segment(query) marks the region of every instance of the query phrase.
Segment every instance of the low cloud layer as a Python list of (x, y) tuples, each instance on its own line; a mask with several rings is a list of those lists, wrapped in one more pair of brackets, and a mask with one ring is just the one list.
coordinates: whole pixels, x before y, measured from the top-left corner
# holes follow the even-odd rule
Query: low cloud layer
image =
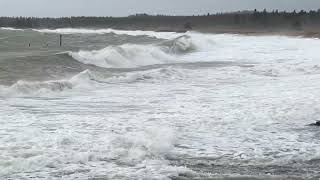
[(284, 10), (302, 10), (300, 9), (308, 10), (320, 8), (320, 0), (196, 0), (198, 1), (190, 0), (0, 0), (0, 16), (33, 16), (50, 17), (73, 16), (125, 16), (137, 13), (162, 14), (179, 15), (186, 15), (201, 14), (221, 12), (243, 10), (249, 10), (257, 8), (261, 10), (265, 8), (269, 10), (275, 9)]

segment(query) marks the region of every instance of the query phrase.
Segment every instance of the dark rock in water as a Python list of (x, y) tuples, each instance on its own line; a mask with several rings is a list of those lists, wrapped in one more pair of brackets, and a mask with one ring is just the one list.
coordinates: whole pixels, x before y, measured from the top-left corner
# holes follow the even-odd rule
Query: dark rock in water
[(309, 124), (309, 126), (319, 126), (320, 128), (320, 121), (318, 121), (315, 123)]

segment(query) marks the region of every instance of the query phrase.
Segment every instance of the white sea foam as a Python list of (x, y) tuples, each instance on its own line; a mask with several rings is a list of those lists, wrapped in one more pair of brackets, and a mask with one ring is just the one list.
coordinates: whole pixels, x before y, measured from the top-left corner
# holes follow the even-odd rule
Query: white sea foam
[(133, 31), (125, 30), (105, 29), (84, 29), (66, 28), (63, 28), (59, 29), (32, 29), (35, 31), (43, 33), (50, 33), (69, 34), (105, 34), (112, 33), (120, 35), (140, 36), (146, 36), (159, 38), (164, 39), (170, 39), (175, 38), (182, 35), (184, 33), (168, 32), (164, 32), (144, 31), (139, 30)]
[(184, 69), (180, 69), (171, 67), (168, 67), (164, 68), (160, 68), (148, 70), (141, 71), (137, 71), (115, 75), (107, 79), (108, 82), (113, 83), (124, 83), (145, 82), (153, 82), (157, 83), (165, 81), (178, 80), (183, 80), (187, 78), (188, 78), (188, 73), (192, 73), (189, 71)]
[(9, 27), (1, 27), (0, 29), (2, 30), (15, 31), (24, 31), (24, 29), (20, 29)]
[[(82, 61), (104, 67), (135, 67), (143, 65), (178, 62), (211, 62), (201, 63), (156, 66), (151, 68), (134, 69), (130, 72), (117, 71), (111, 77), (100, 77), (94, 72), (86, 71), (72, 78), (60, 81), (38, 82), (34, 84), (18, 83), (10, 88), (21, 90), (28, 89), (33, 92), (39, 89), (56, 90), (60, 93), (33, 94), (26, 96), (6, 96), (0, 91), (0, 136), (0, 176), (9, 179), (43, 178), (48, 179), (168, 179), (179, 175), (183, 178), (198, 174), (186, 168), (195, 166), (200, 174), (203, 166), (208, 165), (207, 172), (212, 169), (215, 173), (226, 172), (224, 168), (232, 165), (232, 170), (240, 174), (244, 173), (242, 167), (253, 167), (249, 174), (260, 175), (260, 169), (266, 167), (278, 172), (279, 167), (287, 168), (304, 179), (306, 171), (310, 177), (317, 177), (318, 162), (320, 155), (319, 130), (305, 125), (320, 119), (320, 86), (318, 82), (320, 77), (318, 52), (320, 45), (319, 40), (287, 37), (251, 37), (231, 35), (212, 35), (192, 34), (191, 39), (197, 50), (184, 52), (167, 50), (168, 44), (110, 46), (102, 50), (85, 52)], [(227, 62), (219, 66), (213, 62)], [(80, 85), (91, 87), (83, 89)], [(66, 87), (60, 94), (61, 87)]]
[(10, 94), (20, 93), (25, 94), (44, 94), (50, 92), (56, 92), (68, 90), (72, 89), (76, 87), (90, 87), (94, 81), (95, 82), (100, 81), (100, 79), (91, 72), (89, 70), (85, 70), (69, 79), (60, 80), (40, 81), (36, 81), (34, 82), (21, 80), (9, 87), (4, 87), (4, 86), (1, 88)]

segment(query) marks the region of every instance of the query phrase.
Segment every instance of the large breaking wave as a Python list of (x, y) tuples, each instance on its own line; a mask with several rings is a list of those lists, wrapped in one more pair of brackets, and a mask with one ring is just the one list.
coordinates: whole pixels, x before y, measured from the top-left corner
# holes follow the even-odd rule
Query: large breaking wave
[[(131, 68), (159, 64), (183, 63), (187, 59), (181, 59), (182, 56), (192, 52), (211, 50), (215, 44), (213, 36), (194, 32), (179, 33), (175, 32), (165, 32), (143, 31), (139, 30), (133, 31), (109, 29), (84, 29), (62, 28), (60, 29), (31, 29), (34, 31), (44, 33), (73, 34), (105, 34), (112, 33), (121, 35), (138, 36), (145, 36), (158, 38), (164, 40), (160, 43), (152, 44), (125, 44), (117, 46), (108, 46), (99, 50), (81, 50), (77, 52), (69, 52), (68, 54), (74, 59), (82, 63), (107, 68)], [(17, 30), (12, 28), (5, 28), (5, 30)], [(199, 61), (194, 59), (193, 59), (193, 61)]]
[(9, 94), (44, 94), (52, 92), (60, 92), (68, 90), (77, 89), (90, 89), (96, 85), (105, 84), (118, 84), (125, 83), (148, 82), (154, 82), (174, 80), (182, 80), (188, 77), (187, 74), (188, 74), (187, 70), (175, 68), (168, 66), (169, 67), (158, 68), (139, 71), (127, 72), (115, 74), (108, 74), (100, 73), (88, 70), (86, 70), (75, 75), (73, 77), (59, 80), (39, 81), (27, 81), (21, 80), (10, 86), (0, 86), (2, 93)]
[(88, 51), (70, 52), (69, 54), (76, 60), (82, 63), (86, 64), (90, 64), (101, 67), (110, 68), (126, 68), (144, 66), (148, 65), (157, 64), (169, 63), (174, 61), (173, 57), (163, 51), (159, 48), (151, 45), (140, 45), (126, 44), (119, 46), (111, 46), (100, 50)]
[[(150, 35), (163, 36), (169, 39), (152, 44), (126, 44), (115, 46), (108, 46), (105, 48), (98, 50), (89, 51), (81, 50), (77, 52), (67, 52), (67, 54), (80, 63), (93, 65), (105, 68), (133, 68), (150, 65), (163, 64), (188, 63), (187, 59), (183, 58), (188, 54), (202, 50), (203, 50), (208, 46), (212, 47), (214, 44), (212, 40), (196, 34), (170, 33), (165, 32), (163, 33), (147, 31), (116, 31), (117, 33), (121, 33), (129, 35)], [(87, 70), (78, 74), (73, 77), (60, 80), (40, 81), (29, 81), (21, 80), (10, 86), (10, 87), (3, 88), (8, 92), (28, 93), (57, 92), (72, 89), (81, 86), (85, 86), (92, 87), (92, 84), (96, 82), (101, 83), (113, 83), (124, 82), (124, 83), (140, 81), (149, 81), (174, 78), (180, 79), (184, 74), (177, 70), (168, 67), (166, 68), (158, 68), (150, 70), (128, 73), (124, 73), (107, 77), (99, 77), (96, 72)], [(80, 29), (59, 29), (55, 30), (36, 30), (40, 32), (55, 33), (80, 33)], [(114, 30), (108, 29), (110, 30), (83, 30), (83, 33), (109, 33)], [(5, 29), (9, 31), (14, 29)]]
[[(90, 64), (101, 67), (108, 68), (129, 68), (145, 66), (149, 65), (162, 64), (179, 63), (188, 62), (190, 61), (181, 61), (181, 56), (194, 52), (206, 49), (209, 45), (212, 49), (213, 42), (208, 43), (188, 35), (184, 35), (177, 38), (170, 40), (168, 40), (158, 44), (141, 45), (135, 44), (126, 44), (118, 46), (109, 46), (105, 48), (100, 50), (88, 51), (70, 52), (69, 55), (79, 62), (86, 64)], [(204, 40), (207, 41), (208, 39)]]

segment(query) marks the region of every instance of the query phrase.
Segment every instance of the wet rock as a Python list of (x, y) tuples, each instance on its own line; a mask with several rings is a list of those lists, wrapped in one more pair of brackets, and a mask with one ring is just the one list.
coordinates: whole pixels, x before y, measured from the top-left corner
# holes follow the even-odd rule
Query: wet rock
[(318, 121), (316, 122), (308, 125), (311, 126), (319, 126), (320, 128), (320, 121)]

